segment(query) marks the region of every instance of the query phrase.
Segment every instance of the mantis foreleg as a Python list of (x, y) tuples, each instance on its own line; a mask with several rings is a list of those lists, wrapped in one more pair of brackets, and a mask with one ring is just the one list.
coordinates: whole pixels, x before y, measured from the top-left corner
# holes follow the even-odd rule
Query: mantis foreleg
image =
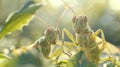
[(102, 40), (103, 46), (101, 49), (102, 52), (105, 48), (107, 48), (108, 51), (111, 55), (111, 52), (109, 48), (107, 46), (105, 38), (104, 33), (102, 29), (98, 29), (95, 33), (94, 36), (96, 36), (101, 33)]

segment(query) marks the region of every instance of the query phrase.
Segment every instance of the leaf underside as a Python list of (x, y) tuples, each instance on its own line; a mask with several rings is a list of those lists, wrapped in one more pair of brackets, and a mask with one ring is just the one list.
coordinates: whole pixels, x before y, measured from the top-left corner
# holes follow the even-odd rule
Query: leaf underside
[(21, 30), (23, 26), (28, 24), (31, 19), (32, 21), (33, 15), (34, 17), (35, 12), (38, 8), (42, 6), (41, 4), (36, 4), (32, 1), (28, 1), (27, 4), (26, 6), (26, 4), (19, 10), (10, 14), (7, 19), (6, 21), (6, 25), (4, 26), (0, 32), (0, 39), (6, 35), (7, 34), (13, 32), (17, 30)]

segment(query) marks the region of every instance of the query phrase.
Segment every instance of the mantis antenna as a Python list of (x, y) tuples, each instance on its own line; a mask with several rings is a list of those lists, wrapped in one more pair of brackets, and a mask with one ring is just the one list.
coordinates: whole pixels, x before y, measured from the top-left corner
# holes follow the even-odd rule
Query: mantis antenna
[[(95, 4), (94, 0), (90, 1), (90, 3), (91, 5), (86, 9), (83, 8), (81, 11), (81, 13), (86, 14), (89, 9), (95, 5)], [(77, 16), (74, 10), (63, 0), (61, 0), (72, 12), (75, 16)], [(86, 8), (86, 7), (85, 6), (85, 8)]]
[[(90, 0), (90, 4), (89, 2), (88, 5), (83, 8), (82, 7), (81, 14), (86, 15), (87, 14), (87, 10), (88, 11), (95, 5), (95, 1), (93, 0), (91, 2)], [(88, 6), (89, 5), (89, 8)]]
[[(39, 17), (35, 15), (35, 18), (40, 21), (42, 21), (43, 25), (44, 24), (49, 28), (50, 27), (47, 23), (47, 22), (43, 20)], [(58, 20), (58, 24), (56, 24), (56, 28), (60, 25), (60, 21), (64, 15), (67, 9), (65, 10), (64, 10), (60, 16), (60, 18)]]
[(75, 16), (76, 16), (76, 15), (73, 9), (63, 0), (61, 0), (72, 12)]
[(43, 20), (39, 17), (35, 15), (34, 15), (37, 20), (42, 21), (43, 25), (44, 23), (46, 27), (47, 25), (48, 29), (50, 27), (47, 23), (47, 22)]
[(67, 9), (63, 10), (63, 11), (58, 20), (58, 24), (56, 24), (56, 28), (60, 26), (60, 21), (63, 17), (64, 16), (66, 11), (68, 10)]

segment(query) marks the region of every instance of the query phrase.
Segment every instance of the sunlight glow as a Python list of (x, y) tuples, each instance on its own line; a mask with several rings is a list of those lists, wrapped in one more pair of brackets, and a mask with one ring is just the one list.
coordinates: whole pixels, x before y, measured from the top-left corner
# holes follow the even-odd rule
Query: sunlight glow
[(114, 10), (120, 10), (120, 0), (110, 0), (109, 3), (110, 8)]
[(50, 4), (54, 7), (59, 7), (64, 4), (63, 3), (61, 0), (49, 0)]

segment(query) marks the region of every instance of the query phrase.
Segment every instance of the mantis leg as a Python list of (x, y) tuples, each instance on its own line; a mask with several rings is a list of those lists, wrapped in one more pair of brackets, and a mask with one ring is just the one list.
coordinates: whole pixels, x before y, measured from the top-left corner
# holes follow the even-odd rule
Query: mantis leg
[(98, 29), (95, 33), (94, 36), (96, 36), (101, 33), (102, 40), (103, 44), (103, 49), (106, 48), (106, 43), (104, 34), (102, 29)]
[(103, 51), (106, 47), (109, 53), (110, 55), (111, 53), (111, 52), (109, 48), (107, 46), (107, 42), (106, 44), (104, 33), (102, 29), (98, 29), (95, 33), (95, 37), (96, 36), (100, 33), (101, 33), (102, 41), (101, 43), (103, 43), (103, 48), (101, 48), (101, 51)]
[(68, 30), (64, 28), (62, 31), (62, 39), (64, 42), (64, 33), (66, 33), (66, 34), (75, 45), (76, 43), (74, 36), (68, 31)]
[[(75, 47), (74, 43), (75, 45), (75, 40), (73, 36), (68, 30), (64, 28), (62, 31), (62, 40), (60, 44), (62, 44), (60, 48), (54, 52), (51, 56), (51, 58), (58, 54), (60, 54), (62, 52), (68, 56), (69, 58), (71, 55), (69, 51), (67, 52), (65, 52), (64, 48), (63, 48), (65, 44), (64, 43), (64, 33), (68, 34), (67, 35), (73, 43), (72, 46), (74, 45)], [(71, 43), (66, 43), (69, 44), (70, 44)], [(67, 45), (69, 46), (71, 45)]]
[(118, 61), (113, 57), (109, 57), (111, 56), (104, 58), (100, 59), (100, 63), (103, 63), (109, 61), (113, 61), (111, 63), (114, 65), (118, 66), (119, 67), (120, 67), (120, 62)]
[[(104, 34), (102, 29), (98, 29), (93, 35), (93, 36), (96, 40), (96, 36), (99, 34), (101, 34), (102, 40), (102, 41), (97, 44), (99, 44), (103, 43), (103, 47), (99, 49), (101, 50), (99, 51), (103, 51), (104, 49), (105, 47), (106, 49), (106, 43)], [(85, 54), (91, 51), (95, 48), (99, 46), (97, 45), (93, 47), (90, 49), (90, 50), (85, 52)]]
[[(64, 33), (66, 33), (66, 34), (70, 39), (73, 43), (74, 44), (76, 44), (75, 38), (73, 36), (68, 30), (64, 28), (62, 31), (62, 46), (64, 46)], [(63, 53), (64, 53), (70, 57), (71, 55), (70, 51), (69, 53), (64, 51), (63, 47), (62, 49)]]
[(95, 33), (96, 34), (93, 36), (97, 36), (100, 32), (101, 34), (102, 42), (99, 43), (103, 43), (103, 48), (102, 46), (101, 51), (102, 51), (107, 47), (107, 49), (111, 55), (111, 52), (109, 48), (108, 48), (106, 43), (104, 33), (102, 29), (98, 29)]

